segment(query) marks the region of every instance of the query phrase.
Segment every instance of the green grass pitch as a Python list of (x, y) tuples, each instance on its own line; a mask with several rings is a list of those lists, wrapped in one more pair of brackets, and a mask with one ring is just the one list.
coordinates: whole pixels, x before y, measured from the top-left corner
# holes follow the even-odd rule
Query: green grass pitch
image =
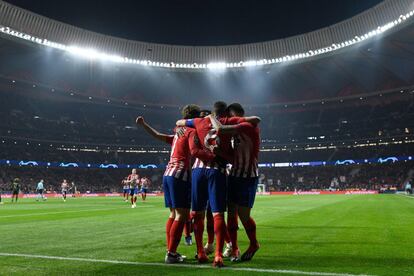
[[(9, 198), (0, 208), (0, 275), (149, 275), (222, 275), (226, 274), (250, 275), (263, 273), (277, 275), (295, 275), (302, 272), (306, 275), (364, 274), (373, 275), (414, 275), (414, 198), (398, 195), (306, 195), (302, 196), (258, 196), (253, 212), (258, 228), (258, 237), (262, 247), (251, 262), (235, 264), (226, 261), (227, 269), (213, 269), (210, 264), (200, 268), (193, 258), (195, 246), (188, 247), (181, 243), (178, 251), (189, 257), (185, 267), (163, 265), (165, 250), (164, 224), (168, 213), (163, 206), (163, 198), (150, 197), (145, 204), (138, 201), (138, 207), (134, 210), (120, 198), (69, 198), (65, 204), (59, 199), (49, 198), (47, 202), (36, 202), (32, 199), (25, 199), (16, 204), (11, 204)], [(244, 230), (240, 225), (239, 235), (241, 250), (246, 249), (247, 242)], [(48, 259), (44, 256), (66, 257), (70, 259)], [(10, 253), (26, 254), (31, 256), (5, 256)]]

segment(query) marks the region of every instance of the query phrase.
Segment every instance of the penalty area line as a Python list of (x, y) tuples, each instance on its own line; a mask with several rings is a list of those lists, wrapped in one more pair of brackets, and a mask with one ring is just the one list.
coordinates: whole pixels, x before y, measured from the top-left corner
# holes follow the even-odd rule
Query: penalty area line
[(414, 195), (400, 194), (396, 194), (399, 196), (403, 196), (409, 198), (414, 199)]
[[(180, 264), (151, 263), (140, 262), (126, 261), (115, 260), (95, 259), (72, 257), (51, 256), (45, 255), (28, 254), (10, 253), (1, 253), (0, 251), (0, 256), (7, 257), (16, 257), (38, 259), (58, 260), (96, 263), (119, 264), (131, 265), (140, 266), (152, 266), (157, 267), (161, 266), (166, 267), (186, 268), (197, 269), (216, 269), (211, 266), (202, 265)], [(317, 272), (293, 270), (275, 269), (258, 268), (236, 267), (224, 267), (219, 270), (242, 271), (252, 272), (269, 273), (289, 274), (304, 275), (327, 276), (371, 276), (373, 275), (359, 274), (338, 273), (322, 272)]]

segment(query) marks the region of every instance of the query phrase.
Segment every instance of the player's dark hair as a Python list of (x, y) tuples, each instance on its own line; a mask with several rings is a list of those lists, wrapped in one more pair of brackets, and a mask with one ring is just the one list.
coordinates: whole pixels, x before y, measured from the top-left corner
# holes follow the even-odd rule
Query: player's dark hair
[(189, 105), (184, 106), (181, 111), (183, 119), (189, 119), (198, 118), (200, 114), (200, 107), (197, 105), (193, 104), (189, 104)]
[(214, 103), (214, 113), (218, 116), (223, 117), (227, 115), (226, 108), (227, 110), (227, 104), (225, 102), (221, 101), (218, 101)]
[(229, 112), (232, 111), (236, 113), (238, 117), (239, 116), (241, 117), (244, 116), (245, 112), (241, 104), (237, 103), (233, 103), (231, 104), (227, 107), (227, 111)]

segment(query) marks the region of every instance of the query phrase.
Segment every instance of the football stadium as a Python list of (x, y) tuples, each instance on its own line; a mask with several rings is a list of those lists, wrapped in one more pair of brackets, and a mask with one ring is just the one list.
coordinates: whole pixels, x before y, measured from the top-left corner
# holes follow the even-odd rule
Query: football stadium
[(306, 275), (329, 276), (384, 275), (414, 275), (414, 0), (274, 1), (100, 1), (0, 0), (0, 275)]

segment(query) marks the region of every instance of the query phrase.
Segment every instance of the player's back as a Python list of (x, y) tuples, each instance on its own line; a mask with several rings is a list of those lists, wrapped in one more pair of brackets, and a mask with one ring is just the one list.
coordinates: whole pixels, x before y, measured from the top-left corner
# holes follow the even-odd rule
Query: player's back
[[(220, 133), (218, 135), (211, 122), (210, 118), (206, 117), (204, 118), (200, 118), (194, 119), (192, 124), (197, 131), (197, 135), (203, 146), (208, 150), (210, 146), (215, 145), (219, 146), (221, 151), (227, 156), (232, 156), (233, 152), (232, 148), (231, 143), (232, 136), (228, 134), (224, 134)], [(222, 117), (218, 119), (222, 125), (230, 125), (239, 123), (244, 121), (244, 119), (240, 117)], [(204, 160), (196, 160), (195, 167), (203, 167), (207, 162)], [(226, 161), (221, 164), (215, 164), (211, 166), (216, 167), (216, 165), (221, 167), (225, 166)]]
[(258, 159), (260, 144), (260, 130), (258, 127), (245, 122), (240, 124), (240, 126), (238, 134), (234, 136), (234, 160), (230, 175), (234, 176), (243, 177), (258, 177)]
[(183, 128), (185, 134), (181, 135), (176, 134), (166, 141), (171, 144), (172, 148), (171, 149), (170, 159), (165, 172), (164, 176), (174, 176), (178, 178), (183, 178), (187, 179), (188, 171), (190, 167), (191, 160), (191, 156), (189, 144), (189, 136), (194, 130), (190, 128)]
[[(193, 125), (197, 132), (198, 139), (200, 140), (202, 145), (208, 150), (211, 146), (218, 145), (223, 152), (228, 153), (231, 151), (231, 135), (223, 135), (221, 134), (217, 135), (217, 133), (208, 117), (204, 118), (200, 118), (194, 119)], [(237, 119), (224, 117), (219, 119), (220, 123), (224, 125), (237, 123)]]

